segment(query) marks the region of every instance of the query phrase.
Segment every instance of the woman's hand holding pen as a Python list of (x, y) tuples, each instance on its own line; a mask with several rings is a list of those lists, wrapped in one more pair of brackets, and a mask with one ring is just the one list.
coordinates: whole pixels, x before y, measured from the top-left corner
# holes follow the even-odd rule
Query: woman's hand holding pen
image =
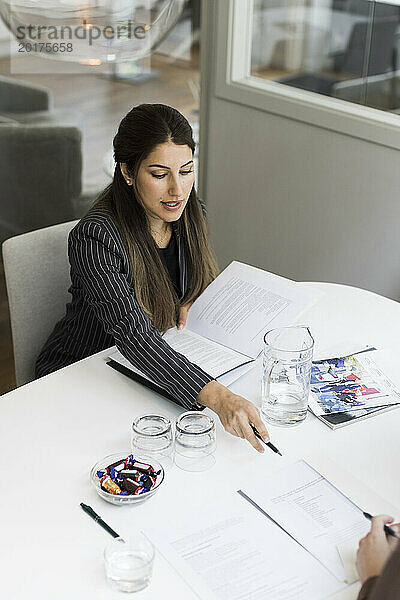
[(258, 452), (264, 452), (264, 448), (255, 435), (250, 425), (251, 422), (256, 428), (265, 442), (269, 442), (269, 435), (265, 426), (260, 417), (258, 409), (250, 402), (244, 398), (235, 394), (214, 379), (204, 386), (197, 398), (198, 402), (206, 406), (212, 410), (218, 415), (225, 430), (235, 436), (246, 439)]
[[(250, 402), (244, 398), (235, 394), (217, 381), (213, 380), (206, 385), (201, 391), (197, 398), (198, 402), (206, 406), (212, 410), (218, 415), (225, 430), (235, 436), (247, 439), (254, 448), (261, 453), (264, 452), (264, 448), (254, 433), (250, 425), (252, 423), (265, 443), (269, 442), (269, 435), (265, 426), (260, 417), (258, 409)], [(189, 309), (191, 305), (188, 304), (181, 307), (179, 317), (177, 323), (177, 329), (184, 329)]]
[[(357, 555), (357, 569), (360, 576), (361, 583), (372, 577), (380, 575), (386, 563), (399, 542), (399, 539), (385, 534), (384, 525), (392, 522), (393, 518), (387, 515), (380, 515), (372, 518), (372, 523), (370, 532), (360, 540)], [(400, 526), (397, 524), (389, 526), (400, 534)]]

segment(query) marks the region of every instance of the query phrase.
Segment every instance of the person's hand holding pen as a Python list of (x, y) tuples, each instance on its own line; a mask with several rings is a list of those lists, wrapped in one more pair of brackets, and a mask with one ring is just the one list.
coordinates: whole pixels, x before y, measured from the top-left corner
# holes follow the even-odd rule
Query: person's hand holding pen
[[(357, 555), (357, 568), (360, 578), (361, 583), (372, 577), (380, 575), (386, 563), (399, 542), (399, 538), (397, 538), (392, 535), (387, 535), (384, 530), (385, 524), (392, 523), (393, 518), (387, 515), (380, 515), (372, 518), (372, 523), (370, 532), (360, 540)], [(400, 524), (391, 525), (389, 526), (400, 536)]]
[(258, 452), (264, 452), (264, 448), (261, 443), (257, 438), (251, 426), (253, 424), (265, 443), (269, 442), (269, 434), (264, 424), (261, 419), (258, 409), (250, 402), (244, 398), (235, 394), (217, 381), (213, 380), (204, 386), (197, 398), (198, 402), (206, 406), (212, 410), (218, 415), (225, 430), (235, 436), (246, 439)]

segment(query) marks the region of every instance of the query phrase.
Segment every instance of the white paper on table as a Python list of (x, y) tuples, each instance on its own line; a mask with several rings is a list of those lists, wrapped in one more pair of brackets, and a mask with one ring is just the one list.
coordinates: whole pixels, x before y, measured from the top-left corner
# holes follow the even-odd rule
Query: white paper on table
[(207, 339), (187, 329), (179, 330), (176, 328), (171, 328), (163, 335), (163, 339), (176, 351), (182, 354), (190, 361), (198, 365), (207, 373), (215, 378), (230, 372), (234, 369), (248, 363), (254, 362), (250, 357)]
[(217, 381), (223, 385), (228, 387), (235, 382), (241, 377), (257, 366), (260, 367), (259, 361), (252, 361), (252, 362), (239, 367), (219, 377), (217, 377)]
[(302, 313), (318, 300), (324, 294), (320, 291), (308, 288), (299, 283), (242, 263), (234, 261), (210, 284), (190, 308), (186, 326), (191, 330), (207, 338), (256, 359), (262, 349), (264, 335), (268, 330), (276, 327), (292, 325)]
[[(199, 366), (210, 375), (227, 385), (234, 382), (241, 376), (253, 368), (254, 364), (253, 359), (224, 347), (187, 330), (178, 330), (175, 328), (170, 328), (163, 336), (166, 341), (173, 349), (182, 354), (189, 360)], [(151, 382), (156, 383), (136, 367), (117, 350), (115, 350), (108, 357), (135, 372)]]
[(258, 600), (262, 598), (278, 598), (282, 600), (321, 600), (345, 587), (316, 560), (287, 534), (235, 493), (221, 497), (211, 505), (203, 507), (202, 511), (168, 525), (161, 523), (145, 531), (148, 536), (171, 565), (185, 580), (202, 600)]
[(246, 486), (242, 491), (315, 557), (340, 581), (346, 581), (346, 574), (337, 549), (338, 545), (356, 537), (360, 538), (368, 532), (370, 527), (361, 510), (319, 473), (304, 461), (300, 461), (279, 472), (277, 476), (264, 482)]
[(394, 348), (378, 348), (376, 352), (366, 353), (366, 357), (370, 356), (373, 360), (377, 369), (379, 376), (383, 378), (388, 386), (388, 394), (393, 393), (397, 395), (399, 402), (400, 400), (399, 396), (400, 382), (400, 374), (398, 366), (398, 347)]
[(347, 582), (351, 584), (358, 580), (359, 576), (356, 567), (356, 557), (359, 541), (359, 537), (354, 538), (350, 539), (345, 542), (338, 544), (337, 548), (343, 565), (346, 577)]

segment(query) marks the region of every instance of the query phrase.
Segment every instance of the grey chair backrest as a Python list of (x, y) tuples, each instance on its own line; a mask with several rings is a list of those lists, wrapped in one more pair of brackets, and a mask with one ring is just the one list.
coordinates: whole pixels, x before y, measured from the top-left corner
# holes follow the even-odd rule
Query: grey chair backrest
[(53, 103), (51, 91), (47, 88), (34, 84), (16, 80), (5, 76), (0, 76), (0, 112), (8, 112), (17, 113), (48, 110), (52, 108)]
[(395, 35), (398, 25), (398, 18), (394, 17), (375, 19), (373, 24), (371, 44), (369, 60), (367, 68), (367, 73), (363, 73), (369, 26), (369, 22), (359, 22), (354, 25), (343, 60), (341, 67), (341, 72), (352, 74), (360, 77), (365, 76), (375, 75), (386, 72), (392, 68)]
[(30, 231), (75, 219), (76, 215), (74, 201), (80, 196), (82, 187), (82, 152), (81, 148), (82, 134), (78, 128), (52, 125), (35, 125), (7, 124), (1, 123), (0, 128), (0, 231), (2, 239)]
[(372, 7), (372, 3), (370, 0), (347, 0), (344, 6), (340, 8), (351, 14), (357, 14), (361, 15), (370, 16), (372, 12), (372, 8), (374, 9), (374, 14), (375, 18), (391, 16), (399, 16), (399, 7), (395, 5), (395, 2), (386, 4), (380, 2), (376, 2), (376, 6)]
[(31, 232), (5, 240), (2, 248), (6, 283), (10, 313), (17, 386), (22, 385), (34, 379), (34, 368), (37, 356), (56, 323), (65, 313), (66, 303), (71, 300), (68, 291), (70, 281), (67, 245), (69, 232), (78, 221), (71, 221)]

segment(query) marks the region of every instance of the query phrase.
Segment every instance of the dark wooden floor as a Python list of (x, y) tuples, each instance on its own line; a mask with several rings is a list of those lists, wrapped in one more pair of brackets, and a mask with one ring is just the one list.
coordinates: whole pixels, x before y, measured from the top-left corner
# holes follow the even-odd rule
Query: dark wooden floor
[[(169, 104), (177, 108), (190, 118), (197, 106), (189, 87), (190, 80), (199, 82), (198, 53), (192, 51), (192, 61), (177, 61), (172, 63), (164, 56), (155, 54), (152, 58), (152, 69), (159, 71), (159, 76), (141, 84), (116, 81), (97, 74), (82, 75), (32, 74), (10, 75), (10, 65), (7, 59), (0, 60), (0, 73), (21, 80), (44, 85), (53, 91), (55, 108), (79, 111), (83, 120), (84, 134), (83, 148), (84, 162), (83, 182), (100, 188), (107, 183), (108, 179), (103, 167), (104, 156), (111, 147), (114, 134), (121, 118), (135, 105), (144, 102), (159, 102)], [(2, 262), (0, 260), (0, 394), (7, 392), (15, 387), (15, 381), (8, 307)]]

